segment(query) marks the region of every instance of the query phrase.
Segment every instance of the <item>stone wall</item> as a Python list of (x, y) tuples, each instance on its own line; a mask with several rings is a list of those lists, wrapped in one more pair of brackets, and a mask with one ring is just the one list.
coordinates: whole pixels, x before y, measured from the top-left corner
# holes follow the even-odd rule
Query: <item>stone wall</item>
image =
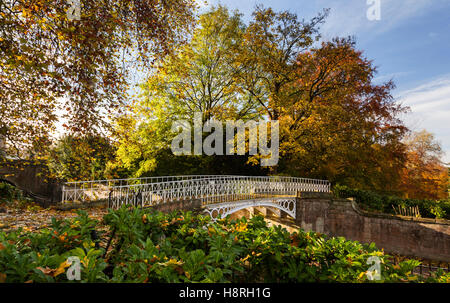
[(328, 194), (302, 194), (297, 203), (296, 223), (305, 230), (311, 230), (333, 236), (342, 236), (349, 240), (354, 240), (365, 243), (374, 242), (379, 249), (383, 248), (386, 252), (408, 256), (412, 256), (439, 261), (450, 261), (450, 221), (418, 218), (403, 217), (385, 214), (377, 214), (366, 212), (360, 209), (355, 202), (347, 199), (337, 199)]
[(158, 211), (169, 213), (176, 210), (200, 212), (204, 210), (201, 208), (202, 204), (200, 200), (198, 199), (191, 199), (193, 200), (173, 201), (175, 202), (162, 203), (149, 207)]
[(37, 201), (46, 206), (57, 203), (61, 201), (62, 189), (61, 183), (48, 177), (48, 172), (46, 166), (41, 164), (36, 164), (21, 160), (17, 160), (0, 164), (0, 180), (5, 180), (11, 183), (18, 188), (32, 196)]

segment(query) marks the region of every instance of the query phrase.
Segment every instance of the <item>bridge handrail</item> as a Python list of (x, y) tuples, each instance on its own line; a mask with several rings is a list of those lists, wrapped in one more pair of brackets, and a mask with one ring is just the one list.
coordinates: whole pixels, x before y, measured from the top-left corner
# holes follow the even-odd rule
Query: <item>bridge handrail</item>
[[(144, 177), (138, 178), (116, 179), (93, 180), (85, 181), (75, 181), (65, 182), (62, 187), (62, 201), (77, 201), (79, 196), (84, 194), (82, 193), (90, 191), (92, 194), (100, 187), (104, 187), (108, 190), (114, 187), (121, 186), (140, 185), (149, 183), (129, 183), (135, 181), (146, 181), (150, 180), (150, 183), (161, 183), (159, 182), (153, 182), (153, 180), (167, 180), (174, 179), (172, 180), (187, 179), (185, 180), (193, 179), (197, 179), (209, 177), (218, 177), (223, 175), (181, 175), (177, 176), (166, 176)], [(118, 182), (119, 182), (119, 185), (113, 185)], [(122, 181), (127, 182), (124, 185)], [(165, 182), (171, 182), (170, 180)]]
[[(194, 191), (203, 198), (234, 195), (236, 191), (242, 192), (241, 187), (246, 187), (246, 191), (250, 191), (250, 182), (254, 192), (256, 187), (259, 193), (270, 192), (274, 195), (275, 189), (272, 184), (276, 184), (279, 188), (283, 183), (283, 190), (277, 188), (281, 194), (286, 194), (295, 195), (298, 189), (305, 188), (316, 191), (330, 191), (330, 183), (326, 180), (284, 176), (252, 176), (230, 175), (194, 175), (192, 176), (176, 176), (185, 178), (169, 180), (174, 176), (162, 177), (157, 177), (167, 180), (162, 182), (156, 182), (108, 186), (101, 191), (93, 188), (83, 188), (77, 187), (71, 188), (63, 187), (63, 201), (70, 200), (74, 200), (79, 201), (87, 199), (88, 193), (92, 195), (97, 190), (97, 194), (103, 192), (103, 199), (109, 194), (109, 200), (112, 194), (108, 191), (114, 192), (116, 197), (128, 196), (137, 194), (137, 192), (151, 193), (150, 200), (158, 193), (161, 197), (157, 198), (165, 202), (170, 199), (191, 197)], [(261, 182), (266, 183), (261, 186)]]
[(228, 201), (233, 201), (265, 197), (296, 196), (299, 191), (307, 191), (330, 192), (330, 183), (326, 180), (279, 176), (223, 176), (219, 178), (209, 178), (173, 181), (167, 182), (143, 184), (138, 184), (126, 186), (118, 186), (113, 188), (110, 194), (110, 202), (117, 206), (125, 203), (136, 204), (140, 205), (149, 204), (153, 205), (173, 201), (200, 199), (203, 204), (210, 203), (218, 203)]
[(156, 180), (160, 179), (179, 178), (185, 179), (186, 178), (201, 178), (213, 176), (224, 176), (222, 175), (180, 175), (178, 176), (159, 176), (145, 177), (133, 178), (111, 179), (92, 180), (80, 181), (70, 181), (64, 182), (64, 185), (68, 186), (72, 185), (83, 184), (97, 183), (97, 184), (118, 182), (123, 181), (129, 181), (152, 180), (156, 179)]
[(142, 186), (152, 184), (161, 184), (180, 183), (187, 182), (195, 180), (200, 180), (204, 181), (207, 180), (211, 181), (223, 179), (227, 179), (234, 178), (238, 179), (259, 178), (275, 178), (273, 179), (269, 179), (269, 180), (285, 182), (290, 182), (288, 181), (283, 181), (275, 179), (280, 177), (287, 178), (291, 178), (296, 181), (323, 181), (319, 183), (326, 183), (330, 181), (318, 179), (303, 178), (295, 177), (273, 176), (227, 176), (225, 177), (220, 177), (204, 178), (198, 179), (178, 180), (161, 182), (149, 183), (138, 184), (122, 185), (114, 186), (113, 188), (139, 187)]

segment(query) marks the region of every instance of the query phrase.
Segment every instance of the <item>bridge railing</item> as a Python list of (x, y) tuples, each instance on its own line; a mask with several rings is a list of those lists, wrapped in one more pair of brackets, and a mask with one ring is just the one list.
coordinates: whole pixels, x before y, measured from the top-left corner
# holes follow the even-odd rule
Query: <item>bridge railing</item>
[(183, 175), (181, 176), (170, 176), (150, 177), (119, 179), (91, 180), (93, 181), (76, 181), (63, 183), (62, 192), (62, 202), (79, 202), (92, 201), (104, 199), (108, 199), (111, 189), (117, 187), (124, 187), (141, 184), (160, 183), (175, 181), (217, 177), (222, 177), (222, 175)]
[(177, 180), (155, 183), (125, 185), (113, 187), (109, 195), (109, 207), (117, 208), (124, 204), (129, 204), (137, 206), (150, 206), (175, 201), (187, 201), (196, 199), (201, 200), (203, 205), (269, 197), (289, 197), (296, 196), (298, 192), (305, 191), (330, 192), (330, 183), (326, 180), (321, 180), (291, 177), (271, 176), (260, 177), (250, 176), (203, 176), (205, 177), (183, 180)]

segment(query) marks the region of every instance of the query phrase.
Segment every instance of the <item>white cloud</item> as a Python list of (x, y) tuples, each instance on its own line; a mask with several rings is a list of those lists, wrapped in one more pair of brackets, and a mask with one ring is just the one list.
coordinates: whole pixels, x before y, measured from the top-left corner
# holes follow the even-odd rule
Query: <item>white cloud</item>
[(443, 161), (450, 163), (450, 74), (432, 80), (416, 88), (404, 91), (398, 94), (397, 99), (407, 106), (411, 107), (411, 112), (405, 117), (405, 121), (412, 130), (416, 130), (425, 129), (434, 134), (436, 138), (441, 144), (446, 154)]
[(317, 5), (331, 8), (330, 15), (323, 27), (324, 35), (324, 39), (329, 39), (335, 36), (362, 35), (375, 35), (383, 33), (390, 30), (401, 23), (424, 13), (429, 9), (437, 6), (443, 1), (437, 0), (381, 0), (381, 20), (370, 21), (367, 17), (367, 10), (372, 6), (367, 4), (366, 0), (346, 0), (348, 1), (336, 0), (331, 1), (320, 0)]
[(378, 76), (373, 79), (374, 82), (376, 83), (380, 83), (388, 81), (392, 79), (395, 80), (404, 76), (406, 76), (411, 74), (414, 72), (394, 72), (396, 73), (391, 73)]

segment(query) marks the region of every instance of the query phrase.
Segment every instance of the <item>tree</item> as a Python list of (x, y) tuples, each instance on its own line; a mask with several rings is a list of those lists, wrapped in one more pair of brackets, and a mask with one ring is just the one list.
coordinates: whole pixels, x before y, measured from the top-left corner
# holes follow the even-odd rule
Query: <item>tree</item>
[(340, 39), (336, 38), (300, 54), (297, 59), (295, 74), (297, 80), (284, 88), (285, 94), (280, 111), (280, 121), (282, 136), (281, 153), (284, 157), (284, 166), (303, 174), (311, 175), (315, 177), (326, 177), (332, 181), (358, 187), (367, 187), (372, 189), (395, 190), (404, 157), (404, 148), (401, 141), (407, 129), (397, 115), (408, 109), (396, 103), (391, 94), (394, 84), (390, 81), (381, 85), (371, 84), (377, 69), (356, 49), (353, 39)]
[(269, 8), (258, 7), (253, 14), (253, 19), (246, 29), (242, 45), (234, 66), (240, 70), (238, 74), (240, 86), (258, 101), (268, 119), (280, 121), (280, 153), (282, 157), (280, 164), (274, 171), (298, 175), (328, 178), (332, 181), (347, 182), (354, 186), (387, 189), (386, 186), (392, 185), (391, 190), (395, 189), (404, 155), (404, 148), (400, 141), (407, 129), (397, 116), (407, 109), (394, 102), (390, 92), (395, 87), (391, 81), (378, 86), (371, 83), (377, 69), (355, 47), (355, 42), (350, 38), (336, 38), (328, 42), (314, 43), (320, 39), (319, 28), (326, 18), (328, 10), (322, 12), (308, 22), (298, 20), (297, 15), (287, 12), (275, 12)]
[[(143, 91), (141, 100), (133, 105), (133, 114), (124, 118), (132, 128), (135, 134), (127, 135), (119, 131), (121, 143), (118, 149), (118, 157), (127, 168), (139, 175), (165, 171), (170, 172), (193, 171), (192, 163), (199, 163), (196, 166), (212, 171), (219, 161), (213, 157), (185, 157), (171, 155), (170, 148), (171, 141), (176, 135), (171, 129), (172, 123), (178, 119), (193, 120), (195, 111), (201, 113), (203, 122), (212, 118), (220, 120), (235, 119), (247, 120), (259, 116), (257, 105), (252, 97), (240, 89), (237, 85), (236, 71), (232, 66), (241, 43), (243, 33), (245, 29), (240, 16), (237, 12), (231, 13), (222, 5), (211, 9), (199, 17), (199, 24), (193, 33), (190, 42), (181, 47), (173, 54), (166, 57), (157, 63), (157, 69), (141, 87)], [(244, 167), (245, 161), (241, 160), (237, 161)], [(171, 163), (177, 163), (174, 168), (169, 168)], [(123, 131), (128, 132), (130, 128), (122, 127)], [(221, 160), (231, 160), (227, 157)], [(194, 171), (199, 172), (195, 166)]]
[(256, 113), (253, 98), (242, 92), (236, 85), (236, 77), (237, 71), (232, 68), (232, 64), (236, 59), (236, 55), (241, 45), (242, 37), (245, 27), (241, 20), (241, 16), (237, 11), (231, 14), (226, 7), (220, 6), (211, 9), (199, 17), (199, 25), (193, 33), (191, 40), (172, 55), (168, 56), (158, 64), (158, 69), (151, 75), (143, 86), (145, 97), (139, 106), (145, 109), (141, 112), (147, 115), (159, 116), (158, 110), (162, 110), (165, 119), (169, 116), (175, 118), (193, 119), (193, 112), (201, 112), (203, 122), (213, 117), (217, 119), (236, 119), (254, 117)]
[[(122, 142), (118, 152), (125, 163), (140, 174), (157, 170), (161, 150), (167, 149), (174, 135), (170, 129), (170, 119), (191, 119), (195, 111), (202, 111), (204, 121), (211, 117), (218, 118), (250, 119), (261, 117), (280, 121), (280, 165), (271, 172), (328, 179), (349, 185), (389, 191), (398, 190), (398, 181), (405, 155), (405, 148), (401, 141), (407, 129), (397, 116), (407, 110), (393, 100), (391, 91), (394, 87), (392, 81), (379, 85), (371, 83), (376, 71), (371, 61), (364, 57), (362, 52), (355, 49), (355, 42), (351, 39), (336, 38), (331, 41), (313, 44), (319, 37), (319, 26), (328, 14), (326, 10), (309, 22), (299, 21), (296, 15), (288, 12), (275, 13), (272, 9), (257, 8), (253, 15), (253, 21), (246, 27), (241, 24), (237, 12), (231, 17), (224, 8), (220, 7), (203, 15), (191, 41), (172, 56), (167, 57), (159, 66), (158, 70), (143, 87), (145, 92), (141, 101), (135, 106), (134, 127), (138, 132)], [(249, 162), (258, 164), (258, 157), (250, 157)]]
[(112, 144), (107, 138), (96, 136), (79, 137), (69, 136), (65, 136), (60, 139), (50, 152), (51, 156), (48, 164), (52, 177), (69, 181), (94, 180), (105, 179), (105, 172), (107, 167), (107, 163), (113, 160), (115, 154), (115, 150)]
[(448, 197), (447, 189), (448, 187), (448, 170), (443, 164), (441, 160), (443, 153), (441, 146), (435, 139), (433, 135), (425, 130), (412, 133), (404, 140), (407, 147), (407, 159), (404, 171), (402, 177), (402, 187), (407, 197), (411, 198), (430, 199), (442, 199)]
[(8, 0), (0, 2), (0, 135), (6, 137), (9, 151), (19, 156), (30, 155), (26, 151), (44, 149), (48, 144), (49, 134), (53, 129), (59, 110), (68, 121), (66, 128), (75, 135), (99, 132), (100, 127), (105, 127), (105, 116), (113, 115), (124, 106), (126, 98), (126, 91), (130, 83), (129, 72), (141, 68), (150, 68), (153, 61), (164, 56), (185, 39), (189, 29), (193, 25), (195, 4), (194, 0), (173, 0), (163, 1), (149, 0), (141, 1), (125, 0), (81, 1), (81, 20), (68, 20), (67, 11), (69, 4), (66, 0)]
[(328, 13), (326, 9), (316, 17), (312, 18), (309, 22), (299, 21), (297, 15), (287, 11), (276, 13), (270, 8), (265, 8), (258, 5), (252, 15), (253, 19), (246, 29), (235, 65), (242, 89), (248, 92), (259, 104), (264, 110), (265, 115), (271, 120), (278, 120), (286, 97), (284, 88), (297, 80), (295, 73), (297, 57), (320, 38), (319, 31), (319, 25), (323, 23)]

